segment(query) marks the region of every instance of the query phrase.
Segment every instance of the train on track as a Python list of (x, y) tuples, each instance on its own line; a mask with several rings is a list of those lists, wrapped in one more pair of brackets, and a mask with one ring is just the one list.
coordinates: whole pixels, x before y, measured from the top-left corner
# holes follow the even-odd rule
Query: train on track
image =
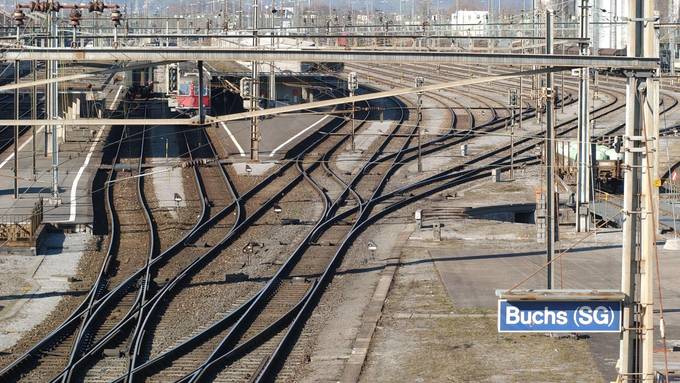
[[(594, 145), (592, 155), (595, 160), (592, 175), (597, 189), (606, 191), (612, 193), (616, 193), (620, 191), (622, 187), (623, 177), (622, 164), (623, 166), (623, 154), (620, 153), (618, 146), (619, 139), (609, 145), (599, 144)], [(577, 158), (578, 144), (575, 142), (565, 142), (558, 143), (556, 156), (557, 164), (557, 175), (563, 179), (575, 181), (577, 177), (578, 162)]]
[(193, 113), (198, 111), (200, 98), (206, 111), (210, 110), (211, 106), (211, 85), (210, 87), (211, 73), (205, 68), (203, 68), (203, 89), (199, 90), (199, 74), (197, 64), (189, 62), (181, 62), (183, 63), (167, 64), (165, 78), (168, 101), (168, 105), (172, 111), (176, 111)]

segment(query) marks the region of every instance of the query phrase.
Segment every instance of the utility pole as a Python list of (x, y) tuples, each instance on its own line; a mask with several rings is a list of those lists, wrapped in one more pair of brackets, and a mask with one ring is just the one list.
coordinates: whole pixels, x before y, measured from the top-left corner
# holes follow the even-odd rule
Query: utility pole
[[(576, 232), (589, 232), (591, 219), (590, 215), (591, 185), (591, 144), (590, 140), (591, 134), (589, 108), (589, 68), (581, 68), (579, 82), (579, 101), (578, 124), (578, 145), (577, 160), (578, 164), (577, 175), (576, 218)], [(580, 55), (589, 55), (588, 32), (588, 24), (589, 0), (581, 0), (580, 37), (582, 41), (580, 43)]]
[(229, 0), (224, 0), (224, 5), (222, 8), (222, 28), (225, 32), (229, 30)]
[[(624, 160), (624, 192), (622, 262), (622, 291), (626, 297), (622, 317), (622, 331), (620, 344), (619, 373), (623, 380), (634, 381), (639, 379), (640, 365), (638, 359), (638, 333), (636, 327), (640, 325), (635, 320), (635, 315), (639, 310), (635, 303), (636, 299), (636, 279), (638, 275), (638, 247), (637, 234), (640, 215), (640, 197), (641, 149), (639, 140), (632, 139), (641, 136), (641, 105), (638, 101), (638, 89), (643, 81), (632, 74), (628, 78), (627, 82), (626, 105), (626, 122), (624, 142), (625, 147)], [(642, 57), (643, 29), (643, 24), (634, 20), (643, 18), (642, 4), (637, 4), (636, 0), (629, 0), (630, 11), (628, 57)]]
[[(658, 117), (659, 85), (655, 78), (658, 73), (650, 72), (628, 72), (625, 139), (624, 210), (622, 265), (622, 291), (626, 296), (622, 319), (623, 330), (621, 334), (619, 366), (619, 376), (623, 381), (648, 383), (655, 382), (653, 359), (653, 315), (653, 287), (657, 221), (656, 199), (658, 191), (653, 184), (657, 177), (655, 150), (658, 144)], [(629, 57), (658, 57), (654, 28), (654, 0), (629, 0), (630, 9), (628, 53)]]
[[(347, 84), (350, 97), (353, 97), (355, 93), (358, 89), (358, 80), (356, 72), (350, 72), (348, 75), (348, 80)], [(351, 106), (351, 144), (350, 146), (353, 153), (355, 149), (355, 103), (356, 102), (352, 101)]]
[(199, 105), (198, 103), (199, 119), (200, 125), (204, 124), (206, 115), (205, 110), (204, 98), (210, 93), (204, 92), (204, 88), (206, 87), (205, 83), (204, 74), (204, 64), (202, 60), (197, 61), (198, 78), (199, 82), (198, 87), (199, 88), (198, 95)]
[[(510, 132), (510, 139), (511, 143), (510, 146), (511, 150), (510, 165), (510, 179), (514, 181), (514, 163), (515, 147), (514, 130), (515, 124), (516, 108), (520, 105), (518, 104), (517, 89), (515, 88), (509, 90), (509, 106), (511, 109)], [(520, 80), (521, 83), (521, 77)]]
[[(258, 117), (251, 117), (251, 148), (250, 159), (253, 161), (259, 161), (259, 143), (260, 135), (258, 123)], [(252, 96), (250, 101), (251, 111), (256, 110), (258, 106), (260, 93), (259, 90), (259, 81), (258, 62), (254, 61), (252, 63)], [(259, 7), (258, 0), (253, 0), (253, 48), (259, 47), (258, 28)]]
[[(49, 96), (50, 90), (52, 85), (49, 83), (45, 84), (43, 93), (45, 98), (44, 104), (45, 116), (48, 120), (50, 117), (50, 100)], [(49, 133), (53, 127), (49, 126), (45, 126), (43, 130), (43, 157), (47, 158), (49, 154)], [(51, 61), (47, 59), (44, 63), (45, 71), (45, 79), (49, 81), (51, 74), (50, 69)], [(44, 31), (46, 36), (49, 36), (51, 30), (49, 24), (50, 17), (48, 12), (46, 26), (46, 28)], [(45, 39), (40, 43), (42, 47), (51, 47), (51, 39)], [(41, 30), (42, 32), (42, 25)]]
[[(546, 180), (547, 184), (546, 191), (546, 243), (547, 247), (546, 251), (548, 265), (547, 274), (547, 288), (552, 289), (555, 285), (553, 268), (551, 262), (554, 258), (555, 252), (555, 242), (557, 225), (554, 187), (555, 139), (553, 112), (554, 103), (553, 96), (553, 73), (549, 71), (546, 75), (545, 101), (546, 111)], [(554, 28), (553, 11), (549, 9), (546, 12), (546, 54), (550, 55), (553, 54), (553, 32)]]
[[(538, 92), (540, 88), (538, 84), (538, 75), (532, 75), (531, 80), (531, 98), (536, 101), (536, 114), (537, 122), (540, 123), (540, 118), (541, 114), (540, 109), (538, 103)], [(538, 26), (536, 22), (537, 14), (536, 4), (536, 0), (532, 0), (532, 13), (531, 17), (532, 23), (532, 37), (537, 38), (538, 34), (537, 30)], [(536, 53), (536, 47), (530, 49), (532, 53)], [(531, 70), (536, 70), (537, 68), (534, 64)]]
[(239, 15), (238, 19), (239, 25), (239, 30), (242, 30), (243, 28), (243, 21), (242, 23), (243, 15), (243, 6), (242, 1), (244, 0), (239, 0), (239, 12), (238, 10)]
[[(640, 305), (642, 321), (641, 325), (642, 333), (642, 371), (643, 382), (655, 382), (655, 371), (653, 357), (654, 351), (654, 264), (657, 250), (656, 237), (658, 230), (658, 189), (655, 185), (658, 181), (659, 123), (659, 77), (658, 68), (656, 73), (652, 73), (652, 78), (648, 78), (646, 82), (646, 94), (641, 94), (640, 101), (643, 107), (645, 150), (643, 158), (642, 170), (642, 230), (641, 237), (642, 241), (640, 263), (641, 283)], [(654, 0), (644, 0), (644, 46), (643, 51), (644, 57), (659, 57), (659, 45), (655, 29), (655, 20)]]
[[(19, 131), (19, 126), (15, 124), (14, 129), (14, 168), (13, 173), (14, 177), (13, 181), (14, 193), (14, 198), (17, 199), (19, 198), (18, 171), (19, 163), (18, 159)], [(20, 98), (19, 89), (14, 89), (14, 109), (15, 119), (18, 120), (20, 119)], [(15, 84), (19, 84), (20, 74), (20, 61), (16, 60), (14, 63), (14, 78)]]
[[(593, 22), (595, 23), (595, 27), (593, 29), (592, 44), (593, 42), (593, 55), (599, 55), (600, 39), (601, 35), (599, 31), (601, 18), (601, 14), (602, 10), (601, 9), (599, 0), (593, 0)], [(614, 17), (611, 14), (610, 17)]]
[[(14, 168), (13, 173), (14, 177), (13, 181), (14, 191), (14, 198), (19, 199), (18, 182), (18, 168), (19, 164), (18, 159), (18, 153), (19, 125), (14, 125)], [(20, 115), (20, 96), (18, 88), (14, 90), (14, 105), (15, 119), (19, 121)], [(14, 80), (15, 84), (19, 84), (20, 74), (20, 60), (14, 60)], [(19, 19), (16, 28), (16, 42), (18, 46), (20, 42), (20, 25), (23, 24), (23, 19)]]
[[(269, 97), (272, 107), (276, 107), (276, 80), (275, 65), (274, 61), (270, 62), (269, 87)], [(271, 36), (272, 34), (271, 43), (271, 49), (274, 50), (274, 45), (275, 39), (274, 35), (275, 31), (275, 16), (277, 15), (277, 11), (275, 7), (275, 0), (272, 0), (271, 8)]]
[(560, 93), (561, 93), (560, 98), (560, 102), (561, 112), (564, 113), (565, 101), (564, 81), (565, 76), (564, 71), (561, 71), (560, 74), (561, 74), (561, 78)]
[[(521, 75), (519, 78), (519, 110), (518, 129), (522, 132), (523, 124), (523, 78)], [(522, 38), (520, 41), (521, 50), (521, 54), (524, 55), (524, 41)], [(520, 66), (520, 72), (524, 71), (523, 70), (523, 66)], [(513, 150), (515, 146), (513, 145)], [(514, 145), (514, 141), (513, 139), (513, 143)], [(514, 149), (513, 153), (514, 154)]]
[[(35, 125), (31, 125), (32, 137), (32, 170), (33, 180), (36, 181), (36, 129)], [(37, 119), (37, 86), (34, 85), (32, 88), (31, 103), (31, 119)], [(33, 82), (35, 83), (37, 80), (37, 63), (34, 59), (32, 62), (32, 68)]]
[[(51, 143), (52, 149), (52, 196), (54, 205), (59, 204), (59, 188), (58, 167), (59, 161), (58, 150), (58, 133), (59, 127), (53, 124), (52, 129)], [(59, 114), (58, 103), (58, 83), (54, 82), (47, 85), (48, 89), (47, 95), (48, 111), (48, 119), (53, 120), (57, 119)], [(58, 26), (58, 14), (51, 11), (47, 13), (47, 22), (49, 30), (49, 45), (52, 47), (59, 47), (57, 28)], [(49, 80), (58, 76), (58, 61), (49, 60), (47, 70)]]

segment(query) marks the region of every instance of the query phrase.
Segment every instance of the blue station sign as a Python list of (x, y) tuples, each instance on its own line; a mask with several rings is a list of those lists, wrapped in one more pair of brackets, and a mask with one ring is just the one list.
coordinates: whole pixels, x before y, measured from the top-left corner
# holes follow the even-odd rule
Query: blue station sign
[(498, 305), (498, 332), (545, 332), (592, 333), (621, 332), (621, 302), (617, 301), (511, 301), (500, 299)]

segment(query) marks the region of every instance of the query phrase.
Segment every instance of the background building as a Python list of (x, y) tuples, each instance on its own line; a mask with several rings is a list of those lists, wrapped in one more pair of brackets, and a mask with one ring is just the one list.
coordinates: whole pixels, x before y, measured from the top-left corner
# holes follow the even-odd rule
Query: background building
[(485, 34), (489, 13), (486, 11), (479, 11), (459, 10), (451, 15), (451, 23), (455, 25), (454, 27), (457, 32), (468, 34), (474, 36)]

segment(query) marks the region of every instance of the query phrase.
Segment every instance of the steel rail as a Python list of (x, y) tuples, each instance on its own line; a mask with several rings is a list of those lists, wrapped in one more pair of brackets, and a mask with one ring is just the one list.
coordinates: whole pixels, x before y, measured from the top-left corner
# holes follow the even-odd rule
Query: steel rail
[[(160, 299), (171, 289), (177, 286), (180, 281), (191, 273), (195, 267), (201, 263), (206, 261), (206, 257), (214, 255), (216, 250), (223, 245), (223, 241), (221, 241), (187, 266), (171, 280), (149, 300), (144, 305), (143, 307), (157, 305)], [(279, 175), (280, 171), (277, 171), (255, 186), (234, 202), (222, 209), (214, 216), (202, 223), (197, 229), (198, 231), (207, 229), (226, 214), (238, 209), (240, 212), (239, 204), (253, 196), (267, 184)], [(122, 323), (118, 326), (112, 329), (108, 336), (92, 352), (102, 348), (105, 341), (114, 336), (121, 331), (123, 326), (127, 324), (130, 318)], [(233, 234), (234, 229), (224, 238), (230, 238)], [(242, 223), (250, 220), (246, 218), (241, 220)], [(196, 233), (191, 233), (191, 237), (195, 237)], [(186, 245), (183, 240), (182, 246)], [(153, 260), (157, 261), (160, 257)]]
[[(269, 282), (275, 286), (278, 281), (282, 279), (285, 274), (288, 273), (304, 254), (306, 249), (310, 246), (312, 239), (316, 237), (322, 232), (331, 227), (337, 220), (337, 216), (326, 220), (316, 227), (311, 236), (300, 244), (296, 250), (289, 258), (275, 278)], [(401, 118), (396, 126), (386, 140), (383, 141), (379, 147), (352, 180), (349, 185), (354, 188), (364, 174), (377, 165), (376, 160), (389, 143), (391, 138), (401, 129), (406, 118), (406, 109), (399, 100), (391, 99), (400, 106), (401, 114)], [(220, 366), (229, 363), (235, 355), (232, 351), (208, 362), (205, 368), (197, 371), (184, 380), (190, 382), (203, 381), (210, 378), (204, 376)], [(313, 288), (311, 295), (300, 302), (308, 302), (323, 280), (323, 275)], [(358, 212), (359, 218), (366, 212), (367, 204), (350, 210)], [(408, 135), (401, 147), (400, 151), (407, 147), (412, 139), (412, 135)], [(389, 171), (383, 177), (375, 190), (380, 190), (383, 184), (388, 178)], [(345, 191), (338, 200), (339, 202), (346, 197), (347, 191)], [(230, 350), (235, 351), (235, 343)], [(411, 133), (418, 128), (414, 126)], [(225, 339), (225, 343), (229, 342), (229, 339)], [(217, 355), (220, 350), (215, 350)], [(348, 216), (345, 212), (343, 215)]]
[[(522, 153), (532, 149), (534, 145), (529, 145), (522, 149), (518, 150), (518, 153)], [(497, 166), (502, 165), (502, 161), (506, 160), (509, 157), (505, 157), (507, 158), (495, 161), (493, 166)], [(526, 158), (517, 162), (526, 162), (535, 161), (535, 158)], [(425, 180), (420, 182), (424, 184), (429, 184), (432, 180)], [(410, 198), (411, 202), (417, 200), (419, 196), (415, 196)], [(444, 185), (443, 187), (437, 188), (444, 190), (452, 185)], [(482, 174), (483, 175), (477, 175), (474, 179), (478, 179), (486, 175)], [(537, 136), (537, 140), (543, 139), (541, 138), (543, 137)], [(487, 170), (491, 170), (491, 166), (484, 169)], [(608, 112), (607, 114), (612, 112), (617, 109), (615, 109)], [(491, 153), (487, 155), (490, 156), (496, 153)], [(476, 172), (480, 172), (482, 170), (476, 170)], [(566, 131), (561, 133), (565, 135)], [(435, 191), (431, 191), (428, 193), (432, 193)], [(507, 148), (502, 149), (507, 151)], [(477, 163), (477, 160), (473, 161)], [(612, 102), (615, 103), (616, 101)], [(598, 116), (601, 117), (602, 115)]]
[[(208, 252), (212, 252), (219, 251), (218, 247), (225, 246), (232, 242), (253, 222), (271, 208), (281, 195), (285, 194), (294, 188), (306, 175), (300, 174), (273, 197), (260, 206), (258, 210), (240, 224), (230, 235)], [(148, 370), (181, 351), (185, 352), (190, 348), (187, 344), (197, 342), (206, 336), (206, 331), (195, 336), (176, 348), (169, 351), (153, 360), (148, 361), (135, 370), (134, 373), (140, 373), (144, 370)], [(304, 153), (310, 152), (327, 139), (327, 135), (318, 135), (318, 138), (312, 138), (310, 143), (304, 142), (297, 145), (298, 149), (294, 149), (288, 152), (290, 153), (300, 149)], [(234, 317), (233, 312), (209, 328), (209, 332), (215, 332), (217, 328), (222, 327), (226, 324), (231, 325)], [(329, 130), (334, 131), (344, 126), (344, 120), (336, 124)], [(262, 294), (260, 290), (248, 303), (249, 308), (251, 302)], [(279, 172), (295, 163), (295, 161), (289, 161)], [(243, 310), (243, 306), (237, 310)], [(335, 145), (343, 143), (341, 142)]]
[[(330, 227), (335, 220), (335, 218), (319, 220), (314, 228), (289, 257), (269, 281), (261, 293), (218, 346), (202, 366), (185, 377), (184, 381), (191, 382), (206, 380), (205, 374), (211, 374), (218, 363), (223, 364), (225, 354), (230, 355), (229, 352), (234, 350), (238, 346), (237, 342), (267, 303), (269, 298), (286, 276), (299, 261), (315, 238)], [(366, 173), (377, 164), (375, 160), (388, 145), (391, 137), (401, 129), (406, 118), (405, 110), (402, 106), (400, 119), (388, 138), (382, 142), (370, 158), (355, 175), (345, 190), (331, 207), (330, 211), (335, 212), (342, 201), (346, 199), (350, 189), (355, 188), (357, 184)], [(405, 145), (410, 141), (410, 137), (405, 140)]]
[[(139, 363), (140, 354), (145, 337), (148, 333), (147, 331), (149, 322), (158, 308), (161, 301), (171, 290), (171, 287), (158, 294), (155, 302), (149, 309), (148, 313), (145, 316), (142, 310), (139, 315), (140, 326), (133, 336), (134, 344), (134, 348), (132, 352), (132, 357), (133, 361), (127, 373), (129, 383), (134, 381), (134, 370)], [(238, 224), (243, 221), (245, 213), (244, 205), (239, 197), (235, 186), (222, 165), (217, 164), (220, 173), (227, 186), (229, 192), (236, 205), (236, 217), (233, 225), (229, 232), (235, 229)], [(212, 153), (213, 159), (217, 159), (217, 154), (213, 146), (204, 129), (199, 132), (206, 139), (207, 145), (206, 150), (210, 153)], [(187, 143), (187, 148), (192, 160), (194, 157), (193, 151), (190, 147), (188, 140), (186, 140), (186, 133), (184, 133), (185, 139)], [(198, 234), (195, 232), (194, 237)]]
[[(258, 188), (259, 189), (268, 183), (267, 180), (265, 180), (257, 186), (250, 190), (251, 191), (247, 192), (251, 194), (257, 192)], [(120, 328), (118, 327), (111, 331), (111, 333), (115, 332), (120, 330)], [(225, 210), (229, 209), (231, 207), (227, 207)], [(208, 223), (210, 222), (205, 222), (204, 225)], [(276, 176), (276, 174), (271, 175), (274, 176)]]
[[(36, 345), (33, 349), (37, 350), (41, 344), (48, 343), (59, 335), (57, 330), (61, 330), (64, 326), (72, 326), (74, 319), (81, 316), (87, 308), (82, 305), (74, 311), (70, 318), (61, 325), (51, 334), (46, 337)], [(85, 300), (92, 299), (92, 307), (97, 307), (107, 299), (118, 292), (122, 288), (130, 281), (139, 276), (143, 269), (140, 269), (137, 273), (132, 275), (128, 280), (124, 281), (118, 286), (110, 291), (105, 295), (98, 299), (88, 296)], [(201, 200), (202, 204), (201, 211), (202, 209), (201, 218), (187, 234), (178, 240), (175, 244), (170, 247), (164, 254), (171, 252), (175, 248), (176, 248), (198, 228), (205, 216), (205, 201)], [(113, 222), (110, 215), (112, 211), (110, 190), (111, 180), (110, 175), (107, 181), (107, 191), (106, 196), (109, 215), (109, 221)], [(104, 269), (110, 262), (110, 255), (103, 263), (98, 279), (103, 278)], [(5, 368), (0, 374), (0, 376), (4, 376), (5, 370), (9, 369), (14, 364), (20, 361), (21, 357), (11, 365)], [(112, 254), (111, 248), (112, 243), (110, 240), (108, 254)], [(158, 262), (162, 257), (160, 256), (151, 262)], [(64, 374), (63, 370), (62, 373), (55, 380)], [(112, 223), (112, 228), (116, 227)], [(94, 288), (90, 292), (98, 289)], [(113, 233), (109, 236), (115, 236)], [(121, 150), (118, 147), (117, 151)]]
[[(500, 129), (504, 127), (505, 122), (510, 120), (510, 116), (502, 118), (497, 118), (480, 125), (476, 125), (474, 115), (470, 110), (469, 114), (471, 121), (470, 129), (465, 132), (452, 131), (448, 134), (443, 135), (431, 140), (427, 141), (420, 146), (425, 149), (421, 152), (424, 155), (436, 152), (466, 141), (477, 131), (492, 132)], [(527, 112), (523, 113), (526, 120), (535, 115), (535, 110), (531, 108), (527, 108)], [(458, 103), (451, 98), (441, 94), (437, 94), (430, 97), (437, 97), (448, 100), (455, 103)], [(379, 160), (383, 161), (388, 160), (394, 157), (397, 153), (390, 153)], [(416, 147), (405, 149), (405, 153), (409, 153), (418, 151)], [(405, 158), (405, 162), (415, 159), (416, 155)], [(393, 83), (391, 81), (380, 79), (385, 83)], [(496, 108), (488, 107), (496, 113)], [(519, 115), (515, 115), (515, 119), (519, 119)], [(471, 95), (467, 92), (466, 97)], [(446, 142), (453, 139), (453, 142)], [(569, 100), (570, 104), (574, 100)], [(565, 102), (564, 99), (559, 102)]]
[[(282, 366), (282, 349), (291, 342), (285, 340), (290, 338), (295, 331), (301, 331), (300, 325), (296, 330), (296, 324), (303, 316), (309, 306), (306, 304), (299, 314), (294, 323), (290, 326), (284, 339), (280, 342), (276, 352), (267, 362), (254, 381), (269, 381), (273, 380), (272, 373)], [(392, 205), (394, 210), (403, 206), (407, 203), (415, 201), (427, 195), (430, 195), (440, 190), (446, 190), (455, 184), (457, 180), (435, 188), (425, 193), (409, 197), (406, 202), (396, 203)], [(492, 164), (482, 169), (473, 170), (464, 176), (473, 179), (478, 179), (486, 175), (483, 174), (476, 174), (497, 166), (508, 158), (507, 157), (496, 161)], [(382, 197), (377, 189), (367, 204), (369, 211), (376, 203), (399, 194), (396, 191)], [(365, 222), (358, 220), (354, 230), (349, 234), (347, 238), (358, 236), (359, 232), (368, 224), (375, 221), (379, 216), (375, 218), (368, 217)], [(420, 186), (430, 186), (436, 180), (431, 177), (410, 186), (413, 188)], [(312, 294), (318, 294), (316, 290), (325, 284), (324, 273)], [(338, 250), (336, 257), (340, 256), (349, 246), (343, 243)], [(480, 158), (476, 158), (465, 163), (468, 165), (479, 163)], [(531, 150), (532, 145), (518, 151), (519, 154)], [(485, 159), (496, 154), (496, 153), (492, 152), (483, 156)], [(396, 156), (394, 162), (396, 164), (400, 162), (400, 157)], [(527, 162), (534, 159), (523, 159), (517, 162)], [(387, 214), (387, 209), (381, 214), (383, 215)], [(331, 276), (330, 267), (327, 271)], [(389, 173), (385, 175), (389, 179)], [(507, 148), (503, 148), (502, 150), (507, 150)]]
[[(166, 262), (183, 248), (187, 246), (189, 241), (206, 230), (218, 219), (229, 213), (234, 209), (235, 204), (240, 212), (238, 200), (220, 211), (212, 217), (208, 218), (206, 197), (201, 198), (202, 208), (201, 217), (194, 227), (184, 236), (169, 248), (149, 263), (149, 268), (157, 267)], [(153, 307), (154, 302), (157, 302), (159, 297), (164, 293), (165, 289), (161, 289), (154, 294), (150, 299), (138, 306), (138, 308), (120, 321), (118, 325), (113, 328), (87, 353), (82, 355), (80, 359), (74, 362), (74, 368), (99, 351), (112, 339), (120, 334), (126, 326), (130, 325), (130, 321), (139, 315), (138, 310), (142, 310), (148, 306)], [(124, 289), (126, 285), (131, 284), (145, 272), (145, 268), (139, 270), (130, 278), (121, 284), (117, 289)], [(195, 177), (198, 181), (199, 192), (205, 196), (205, 189), (197, 173), (195, 172)], [(233, 187), (228, 179), (226, 183), (228, 188)], [(225, 178), (227, 173), (222, 173)]]
[[(357, 207), (359, 208), (355, 208), (351, 210), (358, 210), (356, 209), (363, 210), (361, 207)], [(229, 355), (232, 356), (235, 354), (231, 352), (230, 351)], [(369, 161), (369, 165), (371, 163), (373, 163), (373, 161)], [(406, 141), (405, 146), (408, 146), (408, 144)], [(248, 341), (245, 342), (248, 343)]]
[[(412, 195), (401, 201), (393, 203), (374, 215), (370, 216), (370, 210), (379, 203), (404, 192), (404, 188), (381, 196), (378, 189), (367, 203), (369, 215), (362, 214), (363, 219), (358, 220), (350, 233), (338, 249), (333, 261), (319, 281), (317, 285), (310, 295), (310, 299), (300, 311), (294, 322), (290, 325), (284, 338), (275, 352), (260, 371), (253, 381), (262, 382), (273, 381), (277, 372), (282, 368), (285, 354), (292, 346), (293, 340), (302, 330), (303, 324), (310, 315), (314, 305), (319, 299), (324, 287), (332, 278), (334, 271), (334, 265), (338, 265), (339, 259), (349, 247), (351, 241), (355, 238), (369, 225), (389, 213), (437, 192), (448, 189), (463, 182), (468, 182), (488, 176), (490, 170), (501, 166), (509, 160), (509, 156), (495, 161), (491, 164), (478, 169), (463, 171), (452, 180), (419, 194)], [(461, 169), (468, 165), (477, 164), (482, 159), (491, 157), (497, 153), (509, 149), (505, 147), (468, 161), (463, 165), (456, 168)], [(437, 177), (431, 177), (408, 186), (410, 190), (425, 186), (432, 186)], [(518, 163), (536, 161), (536, 158), (525, 158), (517, 161)], [(516, 152), (519, 154), (531, 150), (532, 144)], [(395, 164), (401, 161), (398, 155), (394, 160)], [(443, 179), (450, 178), (450, 175), (445, 175)], [(389, 174), (384, 175), (389, 179)]]
[[(92, 302), (97, 299), (97, 295), (104, 287), (104, 279), (107, 268), (113, 255), (113, 243), (116, 239), (118, 235), (118, 229), (112, 207), (111, 182), (114, 172), (112, 168), (107, 177), (105, 193), (105, 203), (107, 207), (108, 219), (110, 223), (109, 244), (106, 255), (92, 288), (89, 291), (83, 301), (69, 317), (59, 326), (53, 331), (41, 340), (33, 347), (23, 354), (13, 362), (0, 371), (0, 378), (7, 379), (17, 380), (24, 371), (18, 371), (26, 367), (25, 364), (30, 362), (30, 359), (39, 358), (42, 353), (44, 348), (50, 348), (64, 339), (67, 338), (70, 331), (78, 331), (78, 322), (83, 323), (85, 317), (92, 307)], [(116, 147), (116, 151), (112, 160), (112, 165), (118, 161), (122, 144), (122, 135)]]
[[(106, 321), (106, 317), (101, 317), (101, 315), (106, 315), (105, 310), (108, 309), (108, 304), (114, 307), (121, 302), (116, 302), (117, 294), (114, 294), (103, 300), (96, 308), (92, 308), (92, 302), (90, 302), (90, 308), (77, 337), (73, 347), (69, 361), (69, 366), (63, 376), (62, 381), (67, 382), (71, 381), (73, 377), (73, 368), (78, 365), (73, 361), (80, 356), (86, 349), (87, 345), (82, 344), (86, 335), (90, 332), (96, 332), (91, 326), (96, 326), (95, 321), (97, 320), (101, 321), (100, 326)], [(149, 244), (144, 269), (146, 271), (145, 275), (148, 276), (148, 269), (152, 258), (155, 253), (156, 235), (148, 205), (142, 191), (142, 178), (137, 176), (136, 183), (136, 194), (138, 202), (141, 206), (145, 221), (148, 228)], [(139, 284), (140, 279), (136, 278), (128, 285), (128, 289), (133, 288), (132, 284), (138, 284), (134, 302), (123, 318), (131, 315), (136, 306), (143, 302), (146, 292), (146, 283)], [(146, 134), (146, 128), (142, 128), (140, 148), (137, 160), (138, 160), (137, 172), (141, 175), (144, 155), (144, 146)], [(120, 296), (120, 299), (130, 291), (123, 291)], [(123, 136), (128, 131), (126, 126), (123, 130)], [(145, 105), (145, 115), (147, 112), (147, 105)], [(118, 246), (116, 246), (116, 252), (118, 256)], [(115, 210), (115, 203), (111, 207)], [(140, 278), (145, 277), (140, 274)], [(113, 244), (114, 240), (109, 243)]]

